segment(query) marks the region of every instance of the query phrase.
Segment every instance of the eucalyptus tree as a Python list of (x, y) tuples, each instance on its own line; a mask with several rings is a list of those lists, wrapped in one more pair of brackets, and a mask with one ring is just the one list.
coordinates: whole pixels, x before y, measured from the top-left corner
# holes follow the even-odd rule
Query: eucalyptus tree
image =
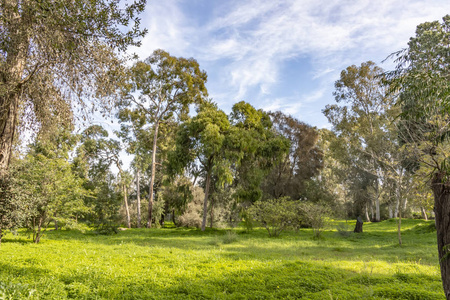
[[(154, 185), (156, 169), (156, 157), (158, 149), (158, 142), (160, 126), (176, 120), (182, 120), (186, 119), (189, 109), (189, 105), (195, 103), (201, 103), (207, 95), (207, 91), (205, 85), (207, 78), (206, 73), (200, 69), (198, 63), (193, 59), (177, 58), (162, 50), (156, 50), (153, 54), (144, 61), (139, 61), (131, 68), (128, 89), (120, 104), (120, 109), (128, 111), (121, 114), (124, 115), (137, 114), (150, 126), (153, 133), (153, 143), (151, 151), (152, 155), (151, 164), (151, 174), (149, 188), (148, 221), (148, 227), (151, 227), (152, 217), (152, 210), (154, 195)], [(134, 93), (139, 93), (139, 97), (135, 97)], [(129, 117), (127, 121), (133, 121)]]
[(275, 131), (285, 139), (284, 152), (281, 158), (274, 156), (274, 161), (273, 168), (264, 181), (264, 192), (271, 198), (278, 198), (287, 196), (297, 200), (301, 198), (305, 191), (305, 185), (307, 181), (318, 174), (322, 168), (322, 159), (323, 153), (317, 146), (319, 134), (315, 128), (281, 112), (272, 112), (270, 114), (273, 125)]
[(240, 202), (246, 202), (253, 203), (261, 199), (262, 195), (262, 183), (270, 171), (288, 151), (290, 144), (289, 140), (274, 129), (269, 114), (261, 110), (256, 109), (248, 103), (242, 101), (233, 105), (231, 113), (229, 117), (231, 125), (227, 141), (227, 146), (230, 152), (234, 157), (235, 187), (234, 197)]
[(116, 218), (120, 203), (120, 193), (115, 192), (114, 187), (117, 178), (112, 173), (110, 169), (112, 165), (116, 165), (121, 171), (121, 164), (119, 154), (121, 148), (119, 142), (112, 139), (108, 139), (108, 133), (105, 129), (98, 125), (92, 125), (83, 131), (81, 135), (80, 144), (77, 148), (73, 163), (74, 169), (79, 175), (86, 180), (85, 186), (93, 194), (85, 198), (85, 203), (92, 208), (93, 212), (92, 219), (100, 224), (112, 223)]
[(139, 30), (140, 22), (138, 16), (145, 8), (146, 0), (132, 1), (128, 3), (106, 0), (86, 0), (74, 1), (70, 0), (52, 1), (46, 0), (40, 1), (6, 0), (0, 2), (0, 99), (0, 178), (4, 177), (8, 168), (16, 127), (20, 116), (22, 122), (28, 120), (29, 125), (46, 126), (56, 116), (67, 121), (72, 118), (72, 107), (77, 107), (80, 111), (87, 113), (99, 106), (105, 115), (111, 105), (113, 93), (119, 76), (122, 71), (122, 57), (129, 45), (138, 46), (140, 38), (145, 34), (145, 30)]
[(226, 114), (217, 107), (217, 105), (209, 101), (205, 101), (199, 106), (197, 115), (181, 124), (178, 130), (176, 142), (176, 148), (169, 155), (169, 169), (172, 174), (182, 174), (187, 169), (199, 167), (204, 181), (204, 187), (205, 195), (203, 203), (203, 216), (201, 229), (204, 231), (206, 226), (208, 203), (212, 176), (218, 177), (216, 184), (221, 185), (232, 180), (231, 165), (225, 145), (228, 132), (230, 128), (230, 124)]
[(323, 112), (333, 126), (335, 132), (347, 140), (348, 151), (352, 154), (351, 163), (363, 172), (369, 173), (377, 178), (373, 187), (375, 191), (375, 204), (376, 210), (375, 217), (376, 221), (380, 221), (380, 198), (383, 179), (383, 170), (378, 160), (385, 152), (386, 143), (393, 143), (388, 137), (393, 118), (390, 112), (394, 99), (387, 91), (387, 87), (383, 82), (383, 70), (370, 61), (357, 66), (353, 65), (343, 70), (339, 80), (335, 82), (335, 100), (339, 104), (327, 105)]
[(450, 225), (450, 200), (449, 179), (450, 169), (448, 164), (450, 145), (448, 138), (450, 134), (450, 127), (448, 122), (450, 115), (450, 15), (446, 15), (441, 22), (437, 21), (424, 23), (417, 26), (415, 37), (411, 38), (406, 49), (393, 54), (398, 64), (395, 71), (390, 73), (392, 88), (399, 96), (399, 104), (402, 110), (401, 116), (405, 126), (405, 133), (403, 139), (422, 167), (428, 170), (428, 175), (432, 175), (431, 186), (434, 196), (434, 205), (438, 252), (444, 291), (446, 298), (450, 300), (450, 262), (448, 258), (450, 254), (450, 233), (448, 229)]

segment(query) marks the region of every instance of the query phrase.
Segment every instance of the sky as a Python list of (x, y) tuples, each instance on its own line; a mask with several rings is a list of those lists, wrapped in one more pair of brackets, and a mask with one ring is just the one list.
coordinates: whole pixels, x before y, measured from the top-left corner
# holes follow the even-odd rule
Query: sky
[(446, 0), (247, 0), (149, 0), (145, 12), (142, 16), (142, 27), (148, 28), (148, 33), (142, 41), (142, 47), (129, 50), (145, 60), (156, 49), (162, 49), (177, 57), (195, 58), (208, 75), (207, 87), (209, 96), (228, 114), (233, 104), (243, 100), (257, 108), (269, 111), (279, 110), (313, 126), (320, 128), (331, 128), (322, 112), (326, 105), (334, 103), (334, 82), (339, 79), (340, 72), (350, 65), (358, 65), (370, 59), (387, 71), (393, 69), (394, 63), (390, 60), (383, 63), (389, 54), (407, 47), (407, 42), (414, 34), (417, 25), (426, 21), (442, 20), (443, 15), (450, 14), (450, 1)]

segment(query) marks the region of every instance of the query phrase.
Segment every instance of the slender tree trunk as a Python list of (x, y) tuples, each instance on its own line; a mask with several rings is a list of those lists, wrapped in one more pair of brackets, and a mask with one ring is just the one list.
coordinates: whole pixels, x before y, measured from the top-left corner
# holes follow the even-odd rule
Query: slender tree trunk
[(421, 210), (423, 219), (426, 219), (424, 220), (428, 221), (427, 213), (424, 207), (421, 207)]
[(393, 209), (391, 204), (389, 204), (388, 209), (389, 214), (389, 218), (392, 219), (394, 217), (393, 213)]
[(140, 172), (138, 168), (137, 167), (136, 179), (137, 197), (137, 227), (140, 228), (141, 226), (141, 209), (140, 192)]
[(402, 197), (400, 189), (402, 187), (398, 184), (396, 189), (397, 199), (398, 218), (398, 238), (399, 244), (401, 247), (402, 243), (401, 230), (402, 212)]
[(210, 228), (213, 228), (214, 216), (214, 196), (211, 200), (210, 215)]
[(381, 221), (380, 212), (380, 199), (379, 199), (380, 197), (378, 191), (377, 192), (375, 202), (375, 220), (376, 222), (380, 222)]
[(154, 194), (154, 182), (155, 178), (156, 162), (156, 158), (157, 140), (158, 136), (159, 122), (156, 122), (155, 126), (153, 142), (152, 155), (151, 179), (150, 183), (149, 192), (148, 216), (148, 228), (151, 228), (152, 220), (152, 214)]
[(207, 174), (205, 188), (205, 194), (203, 206), (203, 217), (201, 230), (204, 231), (205, 231), (207, 216), (208, 197), (210, 184), (210, 172), (208, 169)]
[(173, 209), (172, 212), (172, 220), (175, 226), (177, 226), (176, 222), (175, 213), (175, 209)]
[(399, 210), (400, 206), (399, 208), (400, 204), (399, 206), (400, 202), (399, 204), (400, 199), (397, 197), (396, 201), (396, 205), (394, 215), (394, 217), (398, 217)]
[(366, 222), (370, 222), (370, 219), (368, 209), (368, 203), (366, 203), (365, 208), (365, 212)]
[(123, 185), (124, 199), (125, 207), (126, 211), (127, 225), (128, 228), (131, 228), (131, 224), (129, 208), (128, 204), (127, 193), (127, 188), (125, 184)]
[(374, 215), (374, 209), (373, 208), (374, 206), (372, 202), (370, 205), (370, 207), (371, 221), (375, 220)]
[(2, 228), (0, 225), (0, 247), (1, 245), (3, 233)]
[(444, 291), (447, 299), (450, 299), (450, 253), (450, 231), (447, 229), (450, 228), (450, 182), (444, 182), (445, 175), (440, 173), (436, 173), (432, 181), (432, 188), (434, 196), (434, 204), (435, 220), (437, 232), (437, 241), (439, 260)]

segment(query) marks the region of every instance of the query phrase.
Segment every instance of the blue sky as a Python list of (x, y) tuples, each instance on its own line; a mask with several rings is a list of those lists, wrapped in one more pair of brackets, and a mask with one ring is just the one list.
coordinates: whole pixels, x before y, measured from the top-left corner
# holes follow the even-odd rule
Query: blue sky
[(339, 78), (339, 73), (348, 66), (372, 60), (385, 69), (392, 69), (393, 62), (381, 63), (390, 53), (405, 48), (417, 25), (427, 21), (440, 20), (446, 14), (450, 13), (450, 0), (417, 1), (413, 0), (260, 0), (149, 0), (141, 24), (149, 30), (140, 48), (131, 49), (143, 59), (159, 48), (168, 51), (171, 55), (195, 58), (208, 74), (207, 86), (210, 96), (227, 114), (234, 103), (243, 100), (265, 110), (280, 110), (314, 126), (321, 128), (329, 126), (321, 111), (326, 105), (335, 102), (332, 94), (335, 81)]

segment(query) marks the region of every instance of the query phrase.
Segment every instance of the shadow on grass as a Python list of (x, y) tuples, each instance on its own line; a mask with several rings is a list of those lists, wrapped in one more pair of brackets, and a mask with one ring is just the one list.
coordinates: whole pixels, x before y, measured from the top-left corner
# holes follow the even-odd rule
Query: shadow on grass
[[(30, 281), (29, 286), (34, 286), (36, 297), (42, 299), (51, 299), (55, 296), (66, 295), (70, 298), (85, 299), (234, 299), (426, 299), (445, 299), (439, 278), (430, 276), (398, 273), (390, 275), (380, 276), (364, 273), (360, 274), (328, 266), (302, 261), (294, 261), (286, 263), (268, 264), (263, 267), (255, 267), (245, 266), (225, 268), (214, 268), (206, 269), (201, 273), (193, 274), (185, 273), (181, 275), (169, 274), (164, 278), (155, 278), (151, 273), (145, 274), (137, 273), (122, 277), (111, 278), (95, 270), (88, 272), (75, 272), (59, 275), (51, 274), (52, 282), (36, 280), (44, 275), (43, 271), (32, 267), (16, 268), (6, 265), (1, 265), (2, 270), (7, 270), (0, 277), (0, 282), (3, 275), (10, 275), (16, 272), (24, 273), (29, 272), (37, 274), (34, 285)], [(52, 293), (48, 293), (49, 289), (43, 283), (53, 285)], [(44, 289), (47, 294), (41, 293)]]

